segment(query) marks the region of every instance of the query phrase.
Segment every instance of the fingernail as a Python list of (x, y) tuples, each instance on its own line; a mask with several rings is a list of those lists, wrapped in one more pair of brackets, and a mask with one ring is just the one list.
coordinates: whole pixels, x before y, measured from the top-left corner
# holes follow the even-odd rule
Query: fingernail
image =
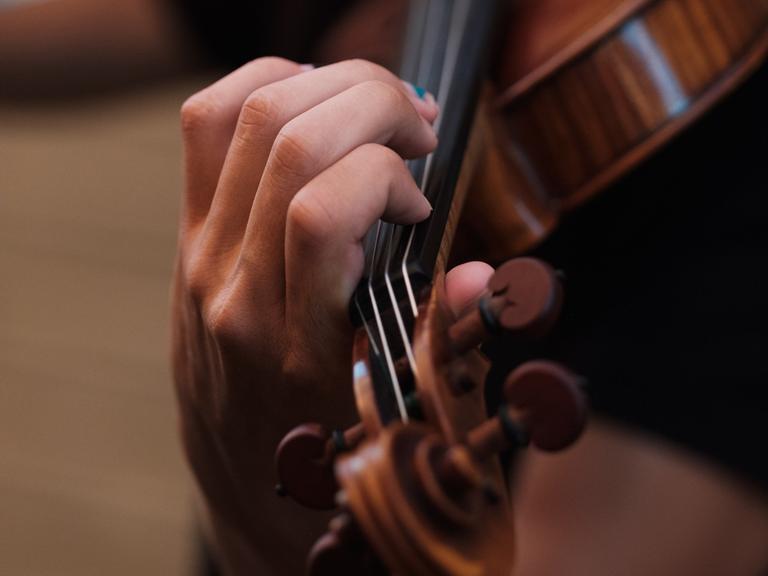
[(434, 104), (435, 100), (431, 93), (422, 87), (418, 86), (404, 80), (403, 83), (411, 93), (415, 95), (419, 99), (429, 103)]
[(314, 65), (310, 63), (305, 63), (307, 64), (301, 64), (300, 67), (301, 72), (306, 72), (315, 69)]
[(426, 197), (422, 195), (421, 198), (423, 203), (428, 211), (427, 216), (428, 216), (432, 213), (433, 209), (432, 205)]

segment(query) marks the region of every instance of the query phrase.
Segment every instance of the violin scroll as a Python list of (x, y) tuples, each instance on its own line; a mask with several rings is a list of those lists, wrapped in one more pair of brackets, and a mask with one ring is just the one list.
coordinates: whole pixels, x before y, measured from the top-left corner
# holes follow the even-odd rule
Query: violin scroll
[[(364, 415), (377, 413), (370, 370), (355, 370), (355, 392), (363, 422), (344, 433), (329, 433), (317, 425), (303, 425), (290, 432), (279, 446), (276, 456), (280, 481), (286, 493), (301, 504), (323, 508), (340, 507), (340, 512), (311, 552), (308, 572), (314, 576), (340, 573), (384, 573), (383, 565), (396, 573), (438, 575), (479, 573), (507, 574), (514, 558), (514, 531), (506, 486), (497, 455), (532, 444), (540, 450), (557, 451), (573, 443), (584, 429), (587, 411), (580, 378), (556, 363), (543, 360), (526, 362), (511, 372), (504, 383), (504, 404), (495, 416), (487, 418), (482, 387), (490, 365), (478, 345), (506, 333), (517, 340), (542, 338), (555, 322), (562, 306), (563, 292), (558, 274), (550, 266), (529, 257), (507, 262), (497, 270), (477, 304), (457, 319), (443, 303), (443, 276), (438, 277), (427, 301), (421, 302), (414, 329), (415, 391), (423, 417), (405, 421), (382, 422)], [(355, 364), (367, 366), (369, 350), (366, 345), (356, 348)]]

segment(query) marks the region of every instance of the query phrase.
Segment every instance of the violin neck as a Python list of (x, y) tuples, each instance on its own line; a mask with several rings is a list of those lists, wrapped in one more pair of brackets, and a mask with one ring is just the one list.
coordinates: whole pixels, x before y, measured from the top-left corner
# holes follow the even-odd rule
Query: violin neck
[(498, 3), (493, 0), (433, 0), (413, 2), (401, 68), (402, 77), (434, 95), (440, 107), (440, 112), (435, 124), (438, 140), (437, 148), (425, 158), (409, 162), (409, 169), (433, 208), (432, 216), (416, 226), (399, 226), (381, 222), (370, 231), (365, 242), (366, 262), (365, 275), (355, 296), (353, 315), (360, 322), (373, 316), (373, 299), (382, 311), (395, 307), (410, 308), (415, 316), (417, 295), (430, 284), (434, 274), (444, 266), (454, 226), (460, 212), (462, 198), (455, 193), (480, 92)]

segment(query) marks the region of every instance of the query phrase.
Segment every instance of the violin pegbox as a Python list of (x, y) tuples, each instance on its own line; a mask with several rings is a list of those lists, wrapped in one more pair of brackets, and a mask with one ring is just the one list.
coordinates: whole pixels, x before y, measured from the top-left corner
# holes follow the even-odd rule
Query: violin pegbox
[[(529, 257), (508, 261), (495, 272), (477, 305), (456, 319), (445, 303), (442, 275), (436, 278), (430, 297), (421, 304), (413, 336), (416, 393), (423, 421), (390, 423), (354, 451), (339, 456), (334, 469), (342, 495), (343, 515), (354, 518), (356, 528), (395, 574), (508, 574), (514, 558), (514, 526), (498, 452), (532, 443), (541, 450), (560, 450), (575, 441), (585, 426), (586, 406), (578, 376), (550, 361), (532, 361), (521, 365), (507, 377), (504, 389), (505, 404), (492, 419), (487, 416), (483, 387), (490, 365), (478, 345), (504, 332), (520, 339), (542, 338), (555, 322), (562, 306), (562, 288), (557, 274), (547, 265)], [(323, 567), (335, 562), (355, 562), (361, 567), (360, 545), (343, 544), (332, 525), (329, 536), (320, 542), (312, 554), (311, 573), (318, 576), (332, 573)]]
[[(521, 258), (506, 263), (494, 273), (477, 304), (456, 318), (445, 303), (443, 275), (436, 277), (431, 291), (421, 300), (412, 338), (414, 365), (413, 378), (420, 417), (385, 423), (376, 418), (374, 383), (366, 370), (355, 371), (355, 393), (362, 422), (346, 432), (329, 433), (316, 425), (300, 425), (282, 441), (275, 456), (282, 488), (298, 502), (316, 508), (340, 507), (339, 513), (310, 554), (309, 573), (314, 576), (342, 573), (385, 573), (383, 566), (397, 574), (508, 574), (514, 558), (512, 513), (497, 453), (531, 444), (545, 451), (561, 450), (575, 441), (585, 426), (586, 406), (579, 378), (557, 363), (542, 360), (525, 362), (510, 373), (504, 382), (504, 404), (493, 417), (488, 418), (483, 388), (490, 366), (479, 345), (503, 334), (512, 335), (512, 341), (542, 338), (557, 320), (563, 298), (559, 277), (550, 266), (532, 258)], [(353, 355), (364, 364), (368, 354), (363, 330)]]
[(539, 339), (546, 335), (558, 318), (562, 306), (563, 294), (561, 282), (556, 272), (548, 264), (533, 258), (518, 258), (509, 261), (497, 269), (489, 281), (486, 292), (471, 309), (466, 312), (451, 325), (448, 332), (454, 351), (458, 354), (462, 354), (501, 333), (505, 332), (521, 339)]
[[(490, 445), (496, 447), (493, 452), (527, 444), (529, 440), (540, 450), (555, 451), (566, 448), (579, 437), (586, 423), (587, 405), (583, 392), (582, 379), (555, 362), (539, 360), (523, 363), (507, 377), (503, 392), (506, 405), (501, 407), (497, 417), (467, 433), (467, 443), (476, 450), (478, 456), (488, 457)], [(509, 261), (497, 269), (489, 281), (487, 291), (473, 308), (466, 312), (451, 325), (447, 332), (451, 348), (457, 356), (463, 355), (487, 341), (503, 333), (514, 337), (510, 340), (535, 340), (543, 338), (556, 322), (562, 307), (563, 291), (559, 276), (548, 264), (533, 258), (518, 258)], [(465, 382), (458, 390), (465, 390), (469, 385)]]
[[(489, 367), (479, 348), (481, 344), (503, 335), (511, 342), (542, 339), (556, 322), (562, 307), (563, 291), (559, 275), (548, 264), (533, 258), (516, 258), (499, 267), (490, 279), (487, 288), (475, 305), (454, 319), (440, 302), (442, 296), (439, 284), (435, 288), (436, 296), (417, 328), (414, 345), (419, 366), (419, 396), (428, 421), (436, 422), (448, 442), (461, 442), (477, 435), (479, 422), (485, 422), (483, 386)], [(582, 393), (581, 379), (565, 368), (551, 361), (526, 361), (508, 376), (504, 389), (506, 404), (496, 418), (502, 418), (500, 431), (507, 431), (506, 449), (515, 443), (513, 436), (525, 444), (530, 437), (537, 448), (550, 451), (563, 448), (578, 438), (586, 423), (586, 401)], [(512, 435), (513, 426), (518, 432)]]

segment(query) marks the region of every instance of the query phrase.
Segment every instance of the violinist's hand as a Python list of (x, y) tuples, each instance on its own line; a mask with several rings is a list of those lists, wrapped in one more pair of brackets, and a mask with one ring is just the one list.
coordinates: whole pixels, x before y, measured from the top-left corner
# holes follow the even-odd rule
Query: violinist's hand
[[(308, 420), (338, 428), (354, 421), (350, 371), (352, 331), (346, 307), (363, 267), (362, 236), (379, 217), (401, 224), (415, 223), (429, 216), (430, 208), (406, 169), (403, 159), (425, 155), (437, 144), (431, 123), (439, 113), (432, 97), (421, 98), (385, 69), (363, 61), (350, 61), (312, 70), (282, 59), (264, 58), (246, 65), (191, 98), (182, 107), (186, 179), (173, 301), (174, 369), (185, 449), (209, 507), (219, 552), (232, 573), (301, 572), (307, 550), (328, 518), (274, 497), (273, 455), (278, 441), (292, 427)], [(451, 276), (448, 295), (459, 308), (484, 286), (491, 269), (476, 263)]]

